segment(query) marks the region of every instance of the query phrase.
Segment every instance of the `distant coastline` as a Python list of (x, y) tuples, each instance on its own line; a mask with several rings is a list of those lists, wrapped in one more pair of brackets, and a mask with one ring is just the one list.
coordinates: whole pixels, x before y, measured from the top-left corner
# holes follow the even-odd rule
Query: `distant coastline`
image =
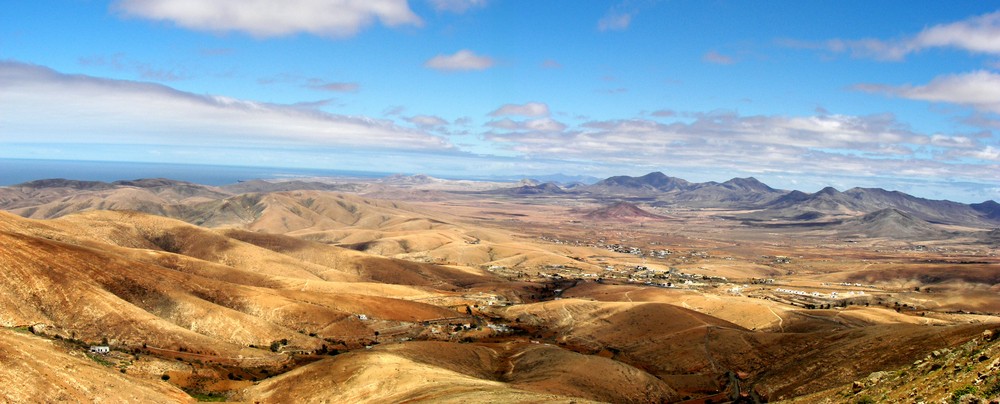
[(351, 177), (374, 178), (382, 177), (392, 174), (360, 171), (295, 168), (263, 167), (250, 167), (194, 164), (94, 161), (0, 158), (0, 186), (8, 186), (35, 180), (57, 178), (86, 181), (102, 181), (131, 180), (143, 178), (167, 178), (207, 185), (217, 186), (230, 184), (253, 179), (283, 179), (301, 177)]

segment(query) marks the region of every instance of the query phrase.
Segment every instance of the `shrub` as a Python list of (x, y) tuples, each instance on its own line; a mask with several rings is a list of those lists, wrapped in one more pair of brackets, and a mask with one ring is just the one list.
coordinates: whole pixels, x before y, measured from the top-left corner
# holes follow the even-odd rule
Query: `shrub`
[(969, 385), (962, 388), (952, 393), (951, 402), (955, 403), (959, 403), (962, 397), (966, 395), (973, 394), (977, 394), (977, 387)]

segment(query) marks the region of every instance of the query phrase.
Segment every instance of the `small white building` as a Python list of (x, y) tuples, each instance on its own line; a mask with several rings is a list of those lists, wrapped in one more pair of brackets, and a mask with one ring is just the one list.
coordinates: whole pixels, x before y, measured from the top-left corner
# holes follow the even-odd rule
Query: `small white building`
[(90, 346), (89, 348), (89, 352), (99, 354), (107, 354), (111, 351), (110, 350), (109, 346)]

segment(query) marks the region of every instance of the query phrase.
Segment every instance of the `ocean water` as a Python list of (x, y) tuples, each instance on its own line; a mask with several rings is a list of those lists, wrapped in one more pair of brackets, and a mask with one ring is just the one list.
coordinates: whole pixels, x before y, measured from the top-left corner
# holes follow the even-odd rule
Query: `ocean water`
[(22, 159), (0, 159), (0, 186), (12, 185), (35, 180), (60, 178), (64, 179), (109, 182), (119, 180), (132, 180), (144, 178), (166, 178), (214, 186), (231, 184), (246, 180), (257, 179), (272, 179), (302, 177), (351, 177), (376, 178), (390, 175), (390, 173), (383, 173), (355, 171), (287, 168), (223, 166), (207, 165), (156, 163), (114, 162)]

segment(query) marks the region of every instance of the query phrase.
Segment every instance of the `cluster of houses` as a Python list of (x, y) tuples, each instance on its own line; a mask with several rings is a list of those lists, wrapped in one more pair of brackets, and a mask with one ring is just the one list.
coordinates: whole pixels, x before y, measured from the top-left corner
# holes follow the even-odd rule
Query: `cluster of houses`
[[(782, 288), (775, 288), (775, 292), (795, 295), (800, 296), (808, 296), (818, 298), (822, 298), (837, 299), (841, 297), (841, 292), (831, 292), (828, 294), (823, 293), (814, 291), (815, 292), (807, 292), (799, 290), (788, 289)], [(843, 294), (846, 296), (861, 296), (865, 294), (863, 291), (850, 291)]]
[(645, 256), (664, 259), (674, 253), (667, 249), (658, 249), (646, 251), (640, 248), (617, 243), (611, 244), (607, 244), (604, 239), (599, 240), (595, 243), (587, 243), (579, 241), (561, 240), (553, 237), (541, 236), (540, 239), (544, 241), (556, 244), (566, 245), (584, 246), (605, 249), (615, 252), (620, 253), (633, 255), (641, 257)]

